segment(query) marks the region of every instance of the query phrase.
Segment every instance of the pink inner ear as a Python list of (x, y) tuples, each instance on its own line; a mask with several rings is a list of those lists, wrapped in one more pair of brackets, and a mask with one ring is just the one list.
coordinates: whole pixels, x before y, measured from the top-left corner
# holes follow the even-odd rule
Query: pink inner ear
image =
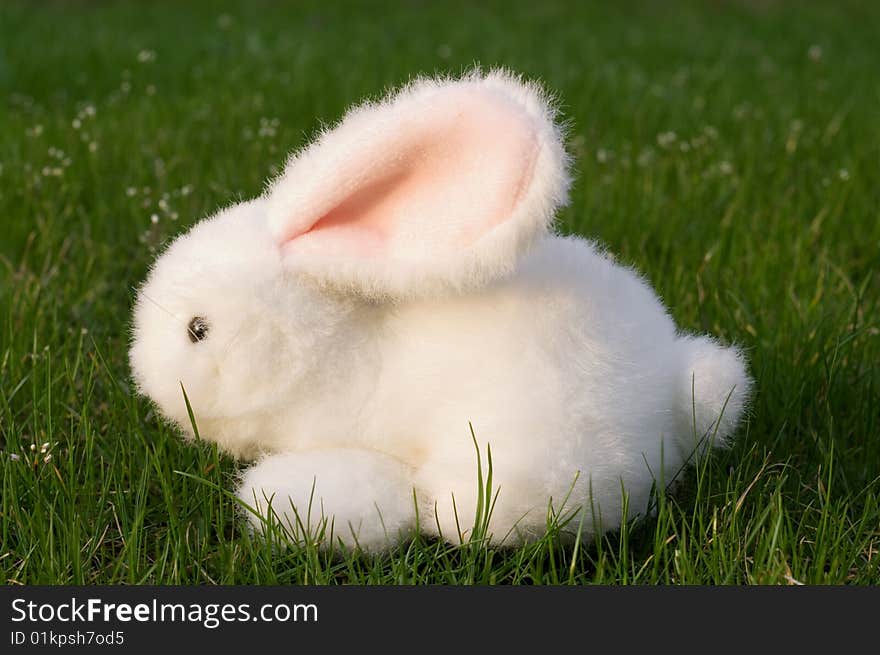
[(406, 187), (408, 174), (405, 170), (390, 175), (358, 190), (320, 218), (304, 236), (318, 232), (322, 238), (337, 239), (346, 243), (357, 254), (365, 255), (381, 253), (388, 241), (388, 231), (392, 227), (390, 219), (394, 214), (395, 194), (399, 199), (400, 190)]
[(423, 105), (418, 113), (385, 123), (366, 139), (366, 145), (338, 166), (323, 208), (309, 221), (305, 216), (295, 222), (312, 227), (285, 242), (285, 254), (320, 253), (330, 257), (386, 257), (405, 260), (422, 259), (438, 251), (463, 248), (510, 217), (531, 178), (537, 154), (537, 138), (526, 114), (505, 99), (480, 89), (462, 89), (438, 96), (433, 103)]

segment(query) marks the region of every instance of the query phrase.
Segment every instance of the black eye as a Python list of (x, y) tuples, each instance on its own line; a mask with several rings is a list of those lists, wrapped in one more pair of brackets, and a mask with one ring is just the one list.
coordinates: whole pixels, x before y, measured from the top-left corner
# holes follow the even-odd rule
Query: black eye
[(188, 335), (191, 342), (194, 343), (204, 340), (207, 336), (209, 331), (209, 325), (204, 317), (196, 316), (191, 319), (188, 326)]

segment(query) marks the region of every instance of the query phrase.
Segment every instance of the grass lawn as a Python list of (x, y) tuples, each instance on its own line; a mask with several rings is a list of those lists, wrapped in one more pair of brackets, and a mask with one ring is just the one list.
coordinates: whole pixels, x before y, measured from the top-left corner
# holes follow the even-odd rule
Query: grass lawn
[[(880, 576), (880, 57), (877, 47), (878, 3), (693, 2), (667, 7), (665, 3), (391, 3), (342, 7), (330, 2), (301, 3), (49, 2), (6, 0), (0, 6), (0, 574), (6, 584), (67, 583), (878, 583)], [(248, 536), (228, 491), (238, 465), (209, 446), (184, 443), (132, 389), (126, 359), (132, 292), (162, 244), (217, 207), (258, 193), (285, 156), (352, 103), (420, 73), (461, 72), (476, 63), (507, 66), (543, 81), (561, 97), (578, 174), (570, 206), (560, 214), (561, 229), (594, 237), (648, 276), (683, 329), (710, 333), (746, 347), (758, 391), (735, 446), (688, 473), (676, 493), (659, 497), (656, 516), (575, 548), (560, 546), (553, 533), (534, 545), (510, 551), (415, 540), (388, 557), (328, 556), (311, 548), (284, 551)]]

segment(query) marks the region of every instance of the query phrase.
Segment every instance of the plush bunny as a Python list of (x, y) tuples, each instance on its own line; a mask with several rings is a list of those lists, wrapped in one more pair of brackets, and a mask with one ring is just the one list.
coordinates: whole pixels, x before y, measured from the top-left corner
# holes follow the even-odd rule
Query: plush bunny
[(223, 209), (174, 241), (154, 265), (136, 300), (130, 360), (139, 389), (186, 432), (192, 432), (183, 386), (201, 434), (235, 456), (257, 460), (243, 475), (237, 495), (261, 515), (273, 514), (297, 540), (329, 519), (335, 537), (323, 546), (386, 550), (417, 529), (456, 542), (472, 530), (478, 506), (477, 455), (471, 425), (486, 469), (485, 444), (491, 447), (495, 501), (487, 531), (492, 542), (515, 545), (544, 534), (549, 515), (568, 518), (562, 530), (591, 536), (645, 510), (654, 485), (670, 482), (692, 456), (727, 441), (741, 417), (751, 386), (741, 353), (708, 337), (681, 335), (649, 285), (587, 240), (553, 233), (554, 212), (568, 200), (568, 158), (551, 103), (538, 87), (501, 70), (450, 79), (419, 79), (380, 101), (363, 103), (293, 157), (261, 197)]

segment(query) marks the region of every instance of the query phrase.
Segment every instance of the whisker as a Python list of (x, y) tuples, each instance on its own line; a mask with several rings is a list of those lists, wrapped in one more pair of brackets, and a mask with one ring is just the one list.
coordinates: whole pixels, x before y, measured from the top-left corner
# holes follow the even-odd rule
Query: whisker
[(160, 309), (170, 316), (176, 321), (182, 325), (186, 325), (186, 323), (173, 313), (169, 310), (164, 307), (152, 298), (141, 289), (140, 294)]
[[(179, 317), (152, 298), (141, 289), (139, 293), (150, 302), (169, 316), (186, 329), (187, 333), (195, 337), (197, 337), (189, 326), (189, 321), (181, 320)], [(215, 367), (219, 373), (220, 365), (220, 359), (209, 349), (208, 353)], [(237, 332), (233, 340), (237, 338), (238, 334)], [(240, 327), (239, 332), (242, 331)]]
[(235, 342), (242, 332), (244, 328), (244, 323), (242, 323), (240, 327), (229, 341), (225, 344), (223, 352), (224, 355), (228, 354), (232, 346)]

